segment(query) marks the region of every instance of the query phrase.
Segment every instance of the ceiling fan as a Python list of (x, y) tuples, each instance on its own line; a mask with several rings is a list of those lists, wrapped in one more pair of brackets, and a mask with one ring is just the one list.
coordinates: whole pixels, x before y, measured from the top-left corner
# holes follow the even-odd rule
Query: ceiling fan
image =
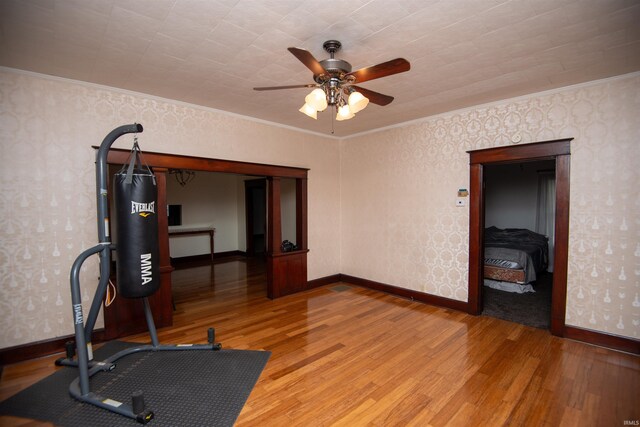
[(315, 88), (305, 99), (305, 103), (300, 111), (312, 118), (317, 119), (317, 111), (323, 111), (329, 106), (336, 108), (336, 120), (347, 120), (366, 107), (369, 101), (382, 106), (388, 105), (395, 98), (355, 85), (371, 80), (407, 71), (410, 69), (410, 63), (402, 58), (398, 58), (372, 66), (353, 71), (351, 64), (344, 60), (335, 58), (335, 54), (342, 46), (338, 40), (328, 40), (323, 45), (324, 50), (330, 54), (330, 58), (319, 61), (307, 50), (293, 47), (287, 49), (308, 68), (312, 71), (315, 84), (307, 84), (269, 87), (257, 87), (253, 90), (261, 91), (300, 88)]

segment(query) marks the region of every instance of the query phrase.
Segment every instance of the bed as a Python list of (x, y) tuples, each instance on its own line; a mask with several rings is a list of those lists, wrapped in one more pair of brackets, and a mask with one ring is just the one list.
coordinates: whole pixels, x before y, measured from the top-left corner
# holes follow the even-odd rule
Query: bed
[(546, 270), (548, 266), (548, 237), (526, 229), (521, 229), (489, 227), (485, 229), (484, 242), (484, 271), (485, 285), (498, 289), (513, 292), (534, 292), (532, 283), (536, 281), (538, 274)]

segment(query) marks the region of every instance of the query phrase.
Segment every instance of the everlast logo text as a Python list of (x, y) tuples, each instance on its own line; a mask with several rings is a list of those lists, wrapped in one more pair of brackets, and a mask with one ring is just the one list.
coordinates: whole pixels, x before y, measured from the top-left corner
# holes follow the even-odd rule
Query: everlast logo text
[(141, 216), (145, 217), (152, 213), (155, 213), (155, 202), (145, 203), (140, 203), (133, 201), (130, 203), (132, 204), (131, 209), (131, 214), (137, 213)]

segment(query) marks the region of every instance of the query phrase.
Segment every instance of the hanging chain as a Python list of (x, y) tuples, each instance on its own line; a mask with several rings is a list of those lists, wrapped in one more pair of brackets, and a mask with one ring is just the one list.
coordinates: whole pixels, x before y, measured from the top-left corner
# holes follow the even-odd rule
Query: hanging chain
[[(331, 114), (331, 133), (333, 136), (334, 132), (334, 126), (335, 114)], [(337, 106), (336, 108), (334, 104), (335, 111), (337, 115)]]

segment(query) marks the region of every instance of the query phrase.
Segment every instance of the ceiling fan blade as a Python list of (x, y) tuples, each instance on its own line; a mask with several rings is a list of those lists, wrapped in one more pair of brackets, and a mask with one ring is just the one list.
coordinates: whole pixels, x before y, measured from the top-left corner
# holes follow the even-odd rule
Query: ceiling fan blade
[(328, 74), (324, 68), (309, 51), (302, 49), (293, 47), (289, 47), (288, 50), (299, 60), (316, 75), (321, 75)]
[(397, 58), (377, 65), (357, 70), (347, 74), (347, 76), (355, 76), (357, 84), (367, 81), (407, 71), (410, 69), (410, 63), (406, 60), (402, 58)]
[(378, 105), (385, 106), (391, 103), (394, 99), (394, 97), (386, 95), (373, 91), (354, 85), (355, 86), (350, 86), (355, 89), (368, 99), (371, 102)]
[(252, 88), (257, 91), (278, 90), (283, 89), (304, 88), (310, 88), (317, 87), (317, 85), (315, 84), (303, 84), (299, 85), (278, 86), (268, 87), (258, 87)]

